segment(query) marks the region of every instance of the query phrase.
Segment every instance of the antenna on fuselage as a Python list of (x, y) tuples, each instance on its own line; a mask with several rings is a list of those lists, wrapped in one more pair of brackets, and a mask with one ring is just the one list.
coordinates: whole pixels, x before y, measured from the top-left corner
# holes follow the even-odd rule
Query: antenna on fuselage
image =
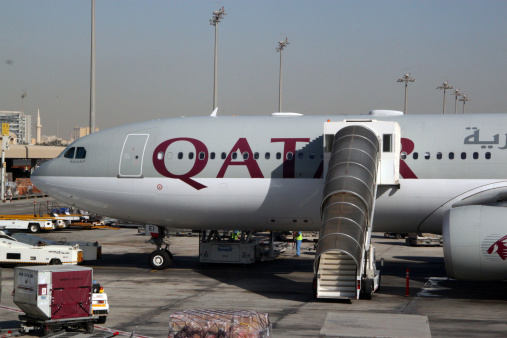
[(212, 117), (216, 117), (217, 116), (218, 108), (217, 106), (213, 111), (210, 116)]

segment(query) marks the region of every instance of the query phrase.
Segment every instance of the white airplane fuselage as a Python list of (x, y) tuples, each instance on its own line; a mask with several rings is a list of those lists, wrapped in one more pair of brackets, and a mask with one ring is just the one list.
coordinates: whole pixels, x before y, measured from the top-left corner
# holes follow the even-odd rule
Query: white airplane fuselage
[(347, 120), (371, 119), (397, 122), (401, 127), (402, 158), (400, 165), (400, 185), (378, 187), (373, 231), (441, 233), (443, 214), (457, 203), (495, 204), (507, 191), (507, 114), (482, 114), (477, 115), (428, 115), (380, 116), (355, 115), (272, 117), (201, 117), (158, 120), (117, 127), (78, 139), (57, 158), (44, 164), (31, 177), (36, 186), (58, 200), (99, 214), (134, 222), (186, 229), (319, 230), (320, 216), (326, 164), (324, 160), (323, 131), (325, 123)]

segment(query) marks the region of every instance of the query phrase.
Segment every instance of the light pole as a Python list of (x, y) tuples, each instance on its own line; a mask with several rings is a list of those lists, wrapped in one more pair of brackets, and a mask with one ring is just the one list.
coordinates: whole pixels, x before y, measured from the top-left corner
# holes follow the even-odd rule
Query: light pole
[(396, 81), (399, 82), (405, 82), (405, 99), (404, 110), (404, 114), (408, 113), (407, 112), (407, 92), (408, 82), (413, 82), (416, 80), (410, 77), (411, 74), (409, 73), (407, 74), (406, 74), (401, 78)]
[(461, 98), (458, 100), (463, 102), (463, 115), (465, 112), (465, 104), (466, 102), (471, 100), (471, 98), (470, 98), (465, 94), (463, 94)]
[(223, 18), (224, 15), (228, 15), (225, 12), (224, 7), (223, 7), (217, 11), (214, 11), (213, 14), (212, 18), (210, 20), (210, 25), (214, 26), (215, 28), (215, 37), (214, 60), (214, 79), (213, 102), (213, 109), (214, 111), (217, 106), (218, 102), (217, 97), (217, 81), (218, 83), (217, 75), (217, 30), (218, 24)]
[(450, 95), (454, 95), (455, 97), (455, 112), (454, 112), (456, 115), (457, 111), (457, 103), (458, 97), (463, 95), (461, 91), (459, 90), (461, 89), (455, 89), (453, 93)]
[(280, 53), (280, 61), (279, 80), (279, 107), (278, 112), (282, 112), (282, 53), (285, 47), (290, 43), (288, 43), (288, 39), (287, 37), (285, 41), (279, 41), (278, 44), (276, 51)]
[(95, 0), (92, 0), (91, 26), (91, 60), (90, 83), (90, 135), (95, 131), (95, 73)]
[(445, 98), (446, 90), (449, 89), (453, 89), (453, 86), (449, 85), (448, 82), (449, 81), (444, 81), (442, 85), (438, 86), (436, 89), (443, 89), (444, 94), (443, 101), (443, 114), (445, 114)]
[(58, 103), (59, 96), (57, 96), (56, 99), (56, 146), (60, 145), (59, 144), (58, 135), (58, 121), (59, 113), (58, 109), (59, 107)]

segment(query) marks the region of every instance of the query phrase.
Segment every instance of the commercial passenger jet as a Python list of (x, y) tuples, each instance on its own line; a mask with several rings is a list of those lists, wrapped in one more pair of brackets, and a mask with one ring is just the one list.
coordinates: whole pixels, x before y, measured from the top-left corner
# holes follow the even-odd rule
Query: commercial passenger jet
[(174, 228), (220, 230), (234, 229), (267, 230), (319, 230), (321, 226), (321, 209), (330, 149), (326, 141), (325, 126), (330, 123), (361, 124), (375, 131), (374, 122), (391, 122), (399, 126), (400, 137), (395, 150), (398, 158), (396, 167), (400, 177), (394, 184), (378, 185), (372, 225), (375, 232), (416, 232), (443, 233), (446, 268), (450, 277), (473, 280), (507, 280), (507, 210), (504, 206), (507, 199), (507, 114), (453, 115), (408, 115), (387, 111), (373, 111), (368, 115), (353, 115), (305, 116), (293, 113), (275, 113), (270, 116), (232, 117), (182, 117), (131, 124), (99, 132), (79, 139), (67, 147), (59, 157), (40, 166), (32, 176), (33, 183), (40, 189), (58, 200), (99, 214), (134, 222)]

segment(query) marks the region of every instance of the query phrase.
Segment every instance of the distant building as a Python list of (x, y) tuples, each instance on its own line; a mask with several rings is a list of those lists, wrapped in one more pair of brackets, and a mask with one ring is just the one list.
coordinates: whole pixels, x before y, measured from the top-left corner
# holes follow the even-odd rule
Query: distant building
[(22, 112), (18, 111), (0, 111), (0, 123), (9, 123), (9, 131), (15, 135), (17, 139), (17, 143), (24, 143), (28, 144), (32, 141), (31, 126), (31, 115), (26, 115)]
[(42, 127), (40, 119), (40, 112), (38, 108), (37, 122), (36, 127), (36, 144), (40, 144), (42, 140), (41, 135), (42, 137), (41, 130)]
[[(90, 134), (90, 127), (80, 127), (76, 126), (71, 134), (71, 141), (77, 140), (78, 139), (89, 134)], [(96, 127), (94, 132), (98, 132), (99, 130), (100, 129)]]

